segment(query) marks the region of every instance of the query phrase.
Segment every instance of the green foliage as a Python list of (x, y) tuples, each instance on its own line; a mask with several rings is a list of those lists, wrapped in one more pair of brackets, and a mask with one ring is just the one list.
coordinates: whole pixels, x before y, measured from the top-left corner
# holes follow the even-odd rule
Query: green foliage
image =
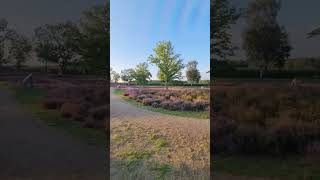
[(81, 37), (82, 37), (78, 27), (74, 23), (70, 22), (66, 22), (64, 23), (60, 23), (52, 25), (46, 25), (39, 27), (35, 29), (35, 43), (37, 56), (45, 62), (53, 62), (58, 64), (62, 73), (64, 73), (66, 69), (67, 64), (73, 61), (79, 61), (78, 55)]
[(118, 82), (120, 78), (120, 74), (115, 71), (112, 71), (111, 74), (111, 78), (116, 84)]
[(260, 72), (260, 78), (262, 78), (264, 72), (268, 69), (270, 65), (276, 65), (280, 68), (283, 67), (285, 61), (290, 55), (291, 47), (289, 44), (287, 32), (286, 32), (284, 27), (280, 27), (277, 21), (277, 16), (280, 9), (280, 1), (274, 0), (261, 0), (257, 1), (252, 1), (249, 5), (247, 13), (247, 20), (248, 26), (244, 34), (244, 42), (243, 46), (246, 52), (249, 61), (259, 68)]
[(199, 83), (199, 82), (201, 78), (201, 76), (199, 70), (197, 68), (198, 62), (196, 61), (190, 61), (189, 63), (188, 61), (187, 67), (186, 76), (188, 80), (191, 84), (191, 85), (195, 83)]
[(124, 69), (126, 70), (122, 70), (121, 73), (121, 78), (123, 81), (127, 81), (129, 83), (133, 81), (135, 77), (135, 73), (134, 69)]
[(0, 19), (0, 67), (5, 64), (8, 63), (8, 59), (5, 55), (5, 44), (7, 40), (8, 36), (9, 34), (10, 36), (10, 30), (8, 28), (8, 21), (5, 19)]
[(148, 64), (146, 63), (141, 63), (137, 65), (134, 71), (134, 77), (136, 84), (141, 85), (145, 85), (149, 82), (148, 81), (152, 76), (148, 68)]
[(12, 31), (10, 36), (11, 44), (10, 48), (9, 49), (9, 58), (15, 60), (15, 64), (17, 69), (20, 69), (23, 64), (27, 59), (30, 55), (31, 49), (32, 51), (32, 46), (29, 39), (26, 37), (22, 35), (17, 33), (16, 31)]
[(150, 55), (148, 59), (149, 62), (156, 65), (159, 68), (158, 77), (160, 80), (164, 81), (166, 88), (167, 88), (168, 83), (176, 79), (181, 79), (182, 75), (181, 71), (184, 67), (184, 65), (181, 58), (179, 54), (175, 54), (174, 49), (170, 41), (167, 42), (163, 41), (162, 42), (158, 42), (156, 48), (152, 49), (154, 50), (154, 55)]
[(110, 4), (108, 0), (106, 6), (99, 5), (95, 6), (83, 12), (83, 16), (81, 20), (80, 27), (82, 35), (82, 39), (80, 45), (81, 49), (80, 50), (80, 55), (83, 57), (82, 66), (85, 71), (89, 73), (100, 74), (107, 74), (107, 70), (109, 66), (108, 60), (110, 55), (109, 53), (110, 41), (109, 42), (110, 36), (109, 27), (110, 21), (109, 17), (110, 11)]
[(241, 12), (234, 7), (229, 3), (229, 0), (212, 0), (211, 3), (211, 9), (210, 7), (211, 13), (210, 12), (211, 19), (215, 20), (210, 22), (211, 35), (212, 39), (211, 40), (211, 47), (210, 45), (211, 56), (213, 56), (213, 60), (219, 60), (219, 59), (223, 60), (228, 56), (233, 55), (236, 48), (232, 46), (231, 41), (231, 35), (229, 31), (228, 31), (231, 27), (232, 24), (235, 24), (240, 17), (241, 16)]

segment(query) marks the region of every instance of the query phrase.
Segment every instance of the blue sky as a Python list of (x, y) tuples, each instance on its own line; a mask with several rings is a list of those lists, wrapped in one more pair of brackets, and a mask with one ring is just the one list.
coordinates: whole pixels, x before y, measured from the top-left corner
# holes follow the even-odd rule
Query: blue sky
[[(153, 53), (153, 49), (158, 41), (171, 41), (175, 48), (175, 52), (180, 54), (185, 63), (194, 59), (199, 62), (198, 67), (201, 73), (203, 79), (209, 79), (208, 71), (210, 67), (210, 0), (111, 0), (111, 25), (110, 29), (111, 35), (111, 50), (110, 64), (112, 68), (118, 72), (124, 69), (135, 67), (136, 64), (147, 61), (147, 57)], [(152, 79), (157, 79), (156, 75), (158, 71), (156, 66), (150, 64), (150, 70), (152, 74)]]

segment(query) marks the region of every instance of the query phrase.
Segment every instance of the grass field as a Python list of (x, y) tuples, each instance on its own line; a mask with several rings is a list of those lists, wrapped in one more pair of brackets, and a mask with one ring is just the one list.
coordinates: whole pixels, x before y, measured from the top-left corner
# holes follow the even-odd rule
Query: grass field
[(157, 112), (165, 114), (179, 116), (186, 117), (190, 117), (200, 119), (208, 119), (209, 117), (209, 112), (201, 112), (183, 111), (184, 112), (178, 111), (172, 111), (161, 108), (154, 108), (150, 106), (144, 106), (144, 105), (129, 98), (122, 95), (125, 93), (125, 90), (121, 89), (116, 89), (112, 92), (114, 93), (121, 97), (122, 99), (131, 104), (137, 107), (145, 109), (150, 111)]

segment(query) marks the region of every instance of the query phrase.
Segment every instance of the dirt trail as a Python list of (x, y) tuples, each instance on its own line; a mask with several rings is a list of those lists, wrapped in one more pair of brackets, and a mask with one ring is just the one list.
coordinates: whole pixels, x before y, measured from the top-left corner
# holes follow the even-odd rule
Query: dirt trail
[[(111, 134), (111, 138), (116, 135), (123, 136), (124, 137), (125, 131), (133, 131), (130, 136), (134, 135), (135, 137), (128, 139), (124, 142), (114, 146), (115, 142), (111, 140), (111, 161), (116, 157), (116, 153), (126, 150), (132, 145), (139, 149), (139, 143), (141, 149), (148, 149), (150, 145), (146, 142), (149, 135), (156, 134), (166, 139), (169, 145), (169, 150), (165, 153), (161, 154), (161, 153), (154, 155), (158, 158), (157, 160), (173, 165), (179, 166), (184, 165), (191, 169), (196, 170), (192, 173), (196, 173), (202, 168), (209, 167), (209, 148), (210, 132), (209, 119), (204, 120), (185, 117), (173, 116), (149, 111), (139, 108), (127, 103), (118, 96), (114, 94), (111, 88), (110, 94)], [(205, 171), (202, 177), (209, 177), (209, 170), (203, 170)], [(111, 169), (111, 173), (117, 174), (116, 169)], [(111, 162), (111, 167), (113, 166)]]
[(90, 146), (80, 141), (73, 138), (68, 134), (61, 130), (49, 127), (42, 122), (38, 120), (31, 114), (22, 109), (15, 101), (10, 92), (6, 90), (0, 89), (0, 142), (1, 146), (0, 151), (0, 180), (11, 179), (19, 179), (23, 180), (30, 179), (34, 180), (61, 179), (93, 180), (97, 179), (102, 180), (106, 179), (106, 166), (105, 147)]

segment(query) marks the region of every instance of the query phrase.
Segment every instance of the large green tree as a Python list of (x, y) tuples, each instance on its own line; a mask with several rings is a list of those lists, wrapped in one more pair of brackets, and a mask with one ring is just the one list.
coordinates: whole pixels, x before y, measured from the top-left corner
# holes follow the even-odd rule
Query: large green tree
[(118, 82), (120, 78), (120, 74), (113, 70), (111, 73), (111, 78), (115, 83), (119, 83)]
[(141, 63), (137, 65), (134, 71), (134, 79), (136, 83), (136, 84), (140, 85), (144, 85), (148, 83), (148, 81), (152, 76), (149, 70), (148, 65), (145, 61), (144, 63)]
[(210, 45), (211, 53), (211, 60), (213, 64), (216, 59), (217, 60), (225, 60), (227, 56), (230, 56), (234, 54), (234, 50), (237, 48), (232, 45), (231, 39), (232, 35), (229, 31), (231, 27), (231, 25), (235, 24), (240, 17), (241, 15), (241, 10), (236, 9), (234, 6), (233, 7), (229, 1), (230, 0), (212, 0), (211, 3), (210, 14), (211, 18), (210, 25), (211, 33), (210, 31), (211, 37), (211, 47)]
[(58, 64), (60, 69), (61, 73), (65, 73), (67, 65), (76, 61), (79, 61), (80, 42), (82, 38), (81, 34), (77, 25), (71, 22), (64, 22), (66, 23), (61, 23), (50, 25), (46, 25), (39, 27), (35, 29), (35, 48), (37, 55), (40, 59), (46, 63), (49, 62), (53, 62)]
[(109, 1), (107, 1), (106, 5), (101, 5), (95, 6), (83, 12), (83, 15), (81, 19), (80, 26), (81, 31), (82, 35), (81, 48), (80, 54), (82, 55), (83, 59), (83, 64), (82, 62), (83, 68), (89, 73), (102, 74), (107, 74), (109, 67), (109, 50), (110, 44), (109, 40), (110, 35), (109, 28), (110, 24), (109, 19), (110, 7)]
[(8, 28), (8, 21), (5, 19), (0, 19), (0, 67), (7, 63), (8, 63), (8, 59), (5, 55), (5, 43), (7, 39), (9, 33)]
[(121, 71), (121, 79), (124, 81), (126, 81), (130, 84), (134, 79), (135, 73), (134, 69), (129, 68), (131, 69), (126, 69)]
[(199, 82), (201, 78), (201, 76), (199, 71), (198, 68), (197, 70), (198, 62), (194, 60), (189, 62), (188, 62), (186, 66), (187, 67), (186, 74), (187, 79), (191, 84), (191, 85), (195, 83), (199, 83)]
[(277, 19), (278, 13), (281, 7), (281, 1), (277, 0), (256, 0), (250, 2), (247, 12), (247, 22), (248, 26), (244, 33), (244, 42), (243, 46), (246, 52), (247, 57), (249, 62), (254, 65), (259, 69), (260, 73), (260, 78), (262, 79), (264, 74), (270, 66), (274, 66), (283, 67), (285, 60), (290, 56), (291, 47), (288, 40), (288, 35), (284, 27), (282, 27), (278, 24)]
[(9, 39), (10, 39), (9, 56), (10, 59), (14, 60), (14, 63), (17, 69), (20, 69), (22, 66), (26, 61), (29, 56), (30, 58), (30, 53), (32, 49), (32, 46), (30, 40), (25, 36), (16, 32), (17, 31), (12, 31), (10, 36)]
[(157, 46), (153, 49), (154, 53), (154, 54), (149, 56), (148, 61), (153, 64), (155, 64), (158, 68), (159, 69), (158, 76), (159, 79), (164, 82), (166, 89), (168, 89), (168, 83), (169, 83), (176, 79), (181, 79), (182, 75), (182, 74), (181, 70), (185, 67), (184, 66), (182, 59), (181, 59), (179, 54), (174, 53), (174, 48), (170, 41), (166, 42), (167, 41), (162, 41), (157, 43)]

